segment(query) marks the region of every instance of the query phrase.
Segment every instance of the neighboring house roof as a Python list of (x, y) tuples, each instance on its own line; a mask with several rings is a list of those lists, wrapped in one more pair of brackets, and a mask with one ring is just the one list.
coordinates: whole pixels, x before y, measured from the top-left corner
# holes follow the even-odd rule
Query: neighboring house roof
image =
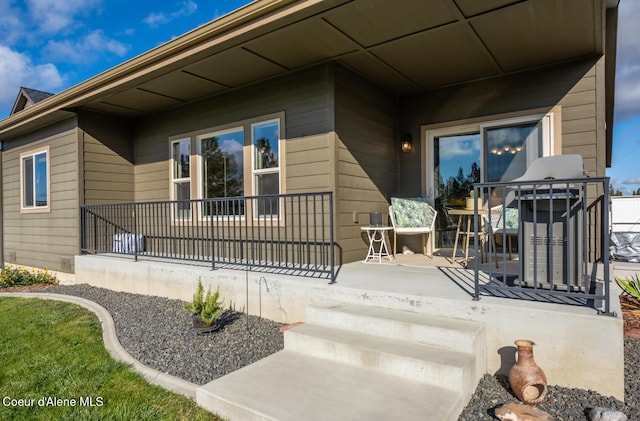
[(409, 0), (384, 1), (358, 0), (257, 0), (251, 3), (56, 95), (51, 99), (0, 121), (0, 136), (15, 136), (69, 116), (69, 112), (84, 109), (130, 119), (141, 118), (213, 95), (328, 61), (336, 61), (397, 96), (524, 71), (583, 57), (598, 57), (611, 47), (606, 59), (615, 62), (615, 25), (609, 25), (606, 10), (612, 7), (617, 16), (617, 2), (610, 0), (572, 0), (550, 3), (540, 0), (441, 0), (437, 1)]
[(14, 104), (11, 110), (10, 115), (12, 115), (20, 111), (30, 107), (41, 101), (54, 95), (55, 94), (24, 87), (21, 87), (18, 94)]

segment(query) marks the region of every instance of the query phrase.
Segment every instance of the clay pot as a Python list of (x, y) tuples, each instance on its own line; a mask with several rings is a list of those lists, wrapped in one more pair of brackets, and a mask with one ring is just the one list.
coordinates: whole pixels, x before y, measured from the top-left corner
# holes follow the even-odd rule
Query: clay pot
[(514, 342), (516, 343), (518, 356), (516, 364), (512, 367), (509, 373), (509, 382), (512, 390), (518, 399), (527, 404), (536, 404), (542, 401), (547, 392), (547, 381), (546, 376), (542, 370), (535, 362), (533, 355), (533, 348), (534, 342), (529, 340), (518, 340)]

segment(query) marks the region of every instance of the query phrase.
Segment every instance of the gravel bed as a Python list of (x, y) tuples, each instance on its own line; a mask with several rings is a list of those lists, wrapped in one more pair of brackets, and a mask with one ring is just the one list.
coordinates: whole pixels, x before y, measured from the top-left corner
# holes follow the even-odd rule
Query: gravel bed
[[(614, 398), (601, 395), (595, 391), (549, 385), (547, 394), (543, 401), (536, 407), (552, 415), (554, 420), (571, 421), (581, 421), (590, 419), (588, 414), (591, 408), (598, 407), (606, 407), (621, 411), (627, 415), (629, 421), (640, 420), (640, 339), (625, 336), (624, 343), (625, 367), (625, 404)], [(471, 421), (496, 420), (493, 415), (495, 407), (508, 403), (520, 403), (511, 393), (506, 376), (494, 376), (486, 374), (480, 382), (472, 398), (459, 417), (459, 421)], [(607, 373), (601, 373), (604, 378)]]
[(282, 324), (265, 319), (235, 311), (227, 310), (220, 316), (221, 328), (214, 332), (206, 334), (195, 334), (191, 328), (192, 324), (191, 317), (183, 308), (184, 301), (150, 296), (118, 292), (86, 285), (75, 285), (59, 286), (35, 292), (50, 292), (78, 296), (96, 302), (108, 310), (114, 321), (118, 339), (124, 348), (135, 358), (145, 365), (180, 378), (202, 385), (283, 349), (283, 335), (278, 331)]
[[(283, 349), (283, 335), (278, 331), (282, 324), (227, 309), (222, 317), (224, 321), (221, 330), (208, 334), (195, 334), (191, 329), (191, 318), (183, 309), (183, 301), (164, 298), (119, 292), (84, 285), (55, 286), (43, 291), (79, 296), (98, 303), (107, 309), (113, 317), (120, 342), (129, 353), (145, 365), (201, 385)], [(630, 420), (640, 420), (640, 339), (625, 337), (625, 404), (612, 397), (605, 397), (593, 391), (555, 386), (549, 386), (547, 396), (537, 407), (553, 416), (555, 420), (589, 420), (588, 412), (591, 408), (601, 406), (623, 411)], [(483, 377), (472, 398), (459, 417), (459, 421), (495, 420), (494, 409), (502, 404), (519, 402), (511, 393), (505, 376), (487, 374)]]

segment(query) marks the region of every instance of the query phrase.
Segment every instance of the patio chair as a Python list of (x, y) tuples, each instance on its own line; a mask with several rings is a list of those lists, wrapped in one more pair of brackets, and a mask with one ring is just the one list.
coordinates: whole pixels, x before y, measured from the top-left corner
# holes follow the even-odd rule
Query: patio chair
[[(397, 235), (422, 235), (422, 242), (423, 254), (432, 257), (434, 248), (434, 239), (433, 234), (437, 215), (437, 211), (427, 203), (428, 198), (411, 198), (407, 199), (395, 198), (391, 198), (392, 205), (389, 208), (389, 214), (393, 230), (393, 255), (396, 256), (397, 240)], [(428, 241), (429, 247), (426, 246)]]
[[(498, 205), (490, 208), (490, 214), (482, 215), (485, 220), (485, 228), (487, 231), (487, 235), (492, 245), (496, 262), (496, 267), (498, 267), (497, 249), (495, 241), (495, 236), (502, 235), (506, 236), (509, 260), (512, 260), (512, 237), (517, 237), (518, 233), (518, 210), (514, 208), (506, 208), (502, 205)], [(505, 246), (503, 243), (503, 252)]]

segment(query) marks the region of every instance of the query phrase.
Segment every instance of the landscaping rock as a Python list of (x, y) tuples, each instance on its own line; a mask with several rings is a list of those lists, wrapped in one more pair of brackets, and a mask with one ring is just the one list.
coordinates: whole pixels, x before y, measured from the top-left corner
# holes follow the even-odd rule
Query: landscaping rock
[(509, 403), (507, 404), (495, 409), (495, 416), (499, 419), (505, 421), (552, 421), (553, 418), (547, 413), (535, 407), (513, 403)]
[(627, 416), (623, 413), (619, 411), (613, 409), (601, 407), (592, 408), (589, 414), (591, 421), (627, 421)]

